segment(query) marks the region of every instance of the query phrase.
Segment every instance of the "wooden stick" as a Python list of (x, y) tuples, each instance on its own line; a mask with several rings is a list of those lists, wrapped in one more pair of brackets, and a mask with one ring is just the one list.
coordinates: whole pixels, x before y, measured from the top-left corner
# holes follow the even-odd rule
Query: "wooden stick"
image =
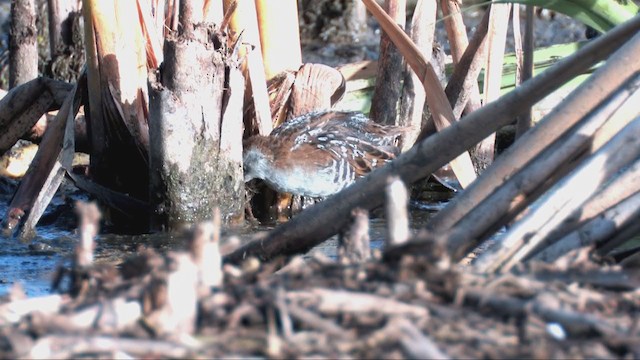
[[(615, 94), (606, 99), (558, 141), (550, 145), (536, 160), (529, 163), (521, 170), (505, 181), (498, 188), (467, 214), (453, 227), (443, 233), (441, 241), (446, 242), (449, 249), (455, 251), (454, 260), (459, 260), (494, 231), (513, 219), (521, 210), (535, 200), (543, 192), (554, 183), (548, 179), (555, 178), (557, 173), (566, 173), (573, 167), (564, 167), (568, 164), (575, 164), (576, 159), (584, 158), (588, 154), (584, 151), (591, 145), (594, 135), (607, 121), (630, 97), (640, 83), (640, 76), (637, 77), (621, 86)], [(513, 146), (518, 147), (519, 143)]]
[[(487, 44), (488, 52), (486, 58), (486, 62), (484, 76), (484, 98), (483, 105), (495, 100), (500, 97), (503, 64), (504, 56), (511, 4), (492, 4), (490, 11), (489, 27), (487, 35)], [(475, 156), (477, 165), (480, 170), (484, 170), (493, 162), (495, 149), (495, 133), (493, 133), (476, 146)]]
[(590, 43), (574, 54), (563, 59), (542, 73), (500, 99), (473, 113), (441, 132), (424, 140), (386, 166), (375, 171), (362, 180), (320, 203), (310, 207), (288, 222), (278, 226), (261, 239), (247, 244), (224, 257), (226, 262), (239, 263), (250, 255), (266, 261), (276, 256), (297, 254), (305, 252), (340, 231), (348, 221), (352, 209), (357, 207), (371, 209), (383, 203), (382, 191), (389, 176), (397, 175), (408, 184), (423, 178), (433, 172), (464, 151), (500, 127), (509, 123), (522, 109), (535, 103), (566, 82), (589, 68), (595, 63), (607, 57), (640, 29), (640, 15)]
[(537, 205), (502, 238), (496, 249), (482, 255), (475, 264), (475, 268), (482, 271), (508, 271), (536, 248), (552, 230), (590, 197), (617, 172), (640, 155), (640, 116), (627, 126), (605, 146), (581, 165), (578, 169), (551, 190), (549, 194)]
[[(600, 192), (585, 203), (583, 207), (567, 218), (558, 228), (548, 235), (546, 242), (549, 244), (575, 230), (589, 220), (613, 206), (622, 199), (629, 197), (635, 192), (636, 181), (640, 181), (639, 174), (633, 172), (625, 171)], [(631, 95), (622, 106), (595, 134), (590, 149), (583, 155), (593, 154), (604, 145), (595, 139), (611, 139), (615, 134), (609, 130), (617, 129), (616, 133), (625, 126), (632, 120), (631, 116), (636, 111), (637, 105), (640, 101), (640, 92), (630, 88)], [(636, 77), (636, 85), (638, 78)]]
[[(617, 56), (612, 56), (605, 66), (600, 68), (583, 84), (564, 100), (562, 104), (549, 114), (534, 128), (529, 131), (518, 140), (518, 146), (508, 149), (491, 167), (487, 169), (479, 179), (461, 195), (455, 198), (428, 223), (428, 229), (436, 232), (443, 231), (451, 227), (476, 206), (525, 164), (538, 155), (561, 134), (574, 125), (591, 110), (584, 106), (584, 99), (589, 99), (594, 104), (599, 103), (631, 76), (640, 65), (640, 59), (633, 58), (634, 51), (640, 51), (640, 38), (634, 37)], [(636, 19), (640, 24), (640, 16), (620, 27), (598, 39), (598, 43), (590, 43), (589, 45), (605, 47), (606, 43), (599, 41), (615, 41), (618, 31), (624, 38), (617, 38), (626, 43), (630, 38), (630, 33), (626, 33), (625, 26), (634, 26)], [(540, 79), (542, 75), (550, 75), (552, 71), (546, 71), (541, 74), (522, 84), (521, 88), (525, 90)], [(600, 80), (602, 87), (593, 87), (588, 85)], [(517, 88), (512, 92), (502, 98), (513, 96), (519, 92)], [(569, 57), (581, 56), (582, 50)], [(617, 47), (612, 47), (607, 51), (614, 51)], [(520, 114), (520, 109), (515, 115)], [(554, 65), (554, 69), (560, 69)]]

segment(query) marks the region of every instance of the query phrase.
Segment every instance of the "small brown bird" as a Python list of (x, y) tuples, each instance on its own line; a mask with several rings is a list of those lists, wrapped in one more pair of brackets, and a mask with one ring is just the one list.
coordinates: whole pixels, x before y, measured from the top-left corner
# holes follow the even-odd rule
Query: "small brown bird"
[(325, 197), (336, 193), (376, 168), (395, 158), (401, 150), (395, 145), (396, 141), (404, 132), (403, 128), (392, 126), (383, 126), (370, 121), (364, 114), (357, 112), (333, 111), (322, 111), (307, 114), (290, 120), (273, 130), (269, 136), (254, 136), (244, 141), (244, 168), (245, 182), (258, 177), (277, 191), (312, 197)]

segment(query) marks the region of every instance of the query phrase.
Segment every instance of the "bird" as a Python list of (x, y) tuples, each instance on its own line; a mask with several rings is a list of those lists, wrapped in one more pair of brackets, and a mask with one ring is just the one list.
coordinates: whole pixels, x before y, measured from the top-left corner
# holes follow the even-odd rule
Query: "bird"
[(369, 120), (362, 112), (325, 110), (313, 112), (291, 119), (274, 129), (268, 136), (254, 135), (243, 142), (243, 161), (245, 182), (258, 178), (263, 180), (270, 187), (277, 191), (297, 195), (318, 198), (323, 198), (338, 192), (375, 169), (382, 166), (399, 155), (400, 149), (396, 145), (397, 140), (406, 132), (402, 127), (381, 125)]

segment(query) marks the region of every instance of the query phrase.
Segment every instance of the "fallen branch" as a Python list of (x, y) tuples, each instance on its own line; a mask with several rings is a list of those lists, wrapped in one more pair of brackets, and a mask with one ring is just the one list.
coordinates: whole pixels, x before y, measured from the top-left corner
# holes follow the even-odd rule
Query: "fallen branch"
[[(640, 116), (626, 127), (606, 145), (582, 164), (570, 175), (565, 178), (558, 184), (521, 220), (506, 233), (493, 250), (482, 255), (474, 265), (478, 269), (482, 271), (507, 271), (537, 248), (551, 231), (604, 185), (621, 169), (628, 165), (640, 155)], [(640, 46), (640, 36), (636, 36), (638, 42)]]
[[(452, 227), (473, 208), (479, 204), (490, 194), (527, 163), (537, 156), (548, 146), (591, 111), (591, 107), (584, 106), (585, 99), (589, 99), (594, 106), (604, 100), (613, 91), (636, 72), (640, 64), (640, 59), (631, 54), (636, 54), (640, 45), (640, 38), (636, 36), (616, 56), (612, 56), (604, 67), (599, 69), (584, 83), (563, 101), (562, 105), (551, 112), (534, 128), (521, 137), (513, 146), (506, 150), (492, 166), (460, 196), (456, 197), (429, 222), (428, 227), (431, 231), (440, 232)], [(604, 35), (563, 61), (584, 54), (587, 47), (596, 46), (605, 51), (605, 58), (618, 47), (607, 48), (614, 42), (621, 41), (619, 45), (631, 39), (635, 33), (625, 31), (626, 26), (632, 27), (640, 22), (640, 16), (632, 20)], [(505, 99), (529, 88), (534, 83), (541, 80), (543, 75), (551, 74), (550, 69), (559, 69), (559, 64), (533, 78), (502, 98)], [(599, 82), (601, 86), (590, 86), (590, 84)], [(528, 106), (523, 104), (519, 111)]]

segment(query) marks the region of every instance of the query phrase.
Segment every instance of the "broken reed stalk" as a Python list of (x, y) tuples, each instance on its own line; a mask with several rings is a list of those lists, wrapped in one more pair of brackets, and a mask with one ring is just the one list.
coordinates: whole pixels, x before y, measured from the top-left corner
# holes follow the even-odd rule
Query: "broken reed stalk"
[[(622, 85), (615, 93), (598, 104), (595, 109), (571, 129), (546, 148), (542, 153), (509, 178), (504, 180), (500, 186), (469, 212), (448, 231), (442, 233), (440, 239), (448, 244), (448, 248), (453, 251), (455, 248), (454, 260), (459, 260), (500, 227), (505, 225), (554, 183), (552, 179), (559, 173), (565, 173), (572, 169), (567, 164), (575, 166), (576, 160), (586, 157), (586, 150), (591, 145), (594, 135), (629, 98), (633, 94), (640, 84), (640, 77), (636, 77)], [(579, 103), (584, 107), (584, 99)]]
[(340, 231), (348, 221), (352, 209), (357, 207), (371, 209), (383, 203), (383, 197), (379, 190), (385, 188), (388, 176), (397, 175), (406, 183), (410, 184), (427, 176), (499, 128), (509, 123), (520, 113), (521, 109), (531, 106), (572, 78), (582, 73), (617, 49), (640, 29), (640, 15), (588, 44), (574, 54), (561, 60), (531, 80), (494, 102), (478, 110), (441, 132), (424, 140), (386, 166), (375, 171), (339, 193), (305, 210), (287, 223), (277, 226), (262, 239), (247, 244), (224, 257), (226, 262), (239, 263), (252, 255), (266, 262), (276, 256), (303, 253)]
[[(499, 98), (501, 91), (502, 73), (504, 56), (511, 4), (492, 4), (489, 11), (490, 13), (489, 26), (487, 36), (487, 49), (486, 62), (484, 76), (483, 104), (487, 104)], [(480, 170), (484, 170), (493, 162), (495, 150), (495, 132), (476, 145), (475, 154), (476, 164)]]
[[(477, 180), (459, 196), (455, 198), (428, 222), (427, 229), (434, 232), (443, 232), (452, 227), (472, 209), (482, 202), (485, 198), (525, 164), (538, 155), (562, 134), (586, 115), (591, 109), (583, 105), (586, 98), (593, 104), (599, 103), (631, 76), (640, 65), (640, 60), (631, 55), (639, 45), (636, 38), (629, 40), (634, 33), (628, 31), (640, 26), (640, 17), (635, 17), (626, 23), (615, 28), (600, 38), (586, 45), (597, 49), (598, 57), (605, 58), (615, 51), (623, 44), (628, 41), (627, 45), (595, 72), (590, 78), (574, 91), (540, 123), (525, 134), (511, 147), (504, 152)], [(531, 85), (550, 75), (561, 76), (556, 70), (565, 67), (556, 65), (523, 84), (521, 88), (527, 89), (538, 85)], [(574, 59), (587, 54), (584, 48), (565, 59)], [(504, 96), (502, 100), (520, 93), (517, 89)], [(594, 65), (596, 58), (582, 60)], [(526, 102), (526, 106), (532, 105), (536, 102)], [(600, 86), (591, 86), (596, 82)], [(515, 116), (520, 114), (519, 109)]]
[(163, 29), (159, 31), (153, 18), (152, 17), (152, 12), (151, 8), (147, 2), (143, 0), (136, 0), (140, 23), (145, 40), (147, 61), (147, 67), (150, 69), (157, 69), (164, 60), (163, 47), (164, 42)]
[(220, 253), (219, 245), (221, 225), (221, 216), (219, 208), (215, 208), (212, 220), (198, 224), (196, 227), (195, 232), (189, 244), (190, 252), (194, 262), (198, 268), (199, 295), (208, 294), (213, 287), (218, 287), (222, 285), (223, 276), (222, 269), (222, 261)]
[(391, 319), (390, 320), (388, 326), (394, 329), (393, 333), (400, 334), (400, 342), (405, 352), (413, 359), (430, 359), (447, 360), (451, 358), (439, 348), (438, 344), (425, 334), (407, 318), (396, 317)]
[[(375, 86), (371, 101), (371, 107), (369, 115), (372, 120), (379, 123), (387, 125), (398, 125), (398, 107), (402, 92), (402, 84), (398, 79), (402, 78), (403, 68), (403, 57), (386, 32), (381, 32), (380, 39), (378, 69)], [(400, 28), (404, 29), (406, 24), (406, 0), (384, 0), (384, 9), (392, 21), (397, 24)], [(425, 58), (430, 58), (430, 56), (425, 56)]]
[[(404, 80), (399, 111), (399, 125), (407, 128), (407, 131), (400, 140), (401, 142), (400, 146), (402, 151), (406, 151), (414, 145), (419, 135), (421, 130), (424, 107), (426, 100), (426, 95), (425, 90), (421, 83), (420, 79), (412, 68), (405, 65), (404, 76)], [(422, 52), (426, 59), (431, 61), (433, 49), (433, 41), (435, 33), (435, 27), (437, 11), (437, 5), (435, 1), (423, 0), (418, 0), (415, 6), (409, 29), (409, 35), (411, 39)]]
[(409, 195), (404, 183), (397, 177), (393, 177), (389, 179), (389, 183), (386, 188), (386, 215), (388, 234), (388, 245), (398, 245), (404, 243), (409, 239), (410, 235), (408, 207)]
[[(542, 261), (551, 262), (571, 251), (579, 248), (603, 242), (611, 238), (622, 229), (633, 221), (636, 221), (640, 215), (640, 187), (634, 187), (635, 194), (625, 199), (616, 199), (620, 202), (609, 208), (597, 216), (592, 218), (583, 225), (563, 237), (533, 256), (533, 259)], [(636, 164), (624, 172), (635, 172), (637, 178), (640, 173), (640, 163), (636, 162)]]
[[(534, 5), (526, 5), (526, 13), (525, 28), (523, 48), (523, 62), (521, 70), (522, 70), (520, 77), (522, 82), (526, 81), (533, 77), (534, 59), (534, 52), (535, 48), (534, 39)], [(518, 117), (516, 125), (516, 139), (518, 139), (527, 131), (532, 127), (532, 111), (530, 109)], [(519, 5), (514, 5), (515, 7), (519, 7)]]
[(628, 125), (602, 148), (592, 156), (586, 160), (572, 173), (555, 186), (519, 221), (503, 236), (492, 250), (483, 254), (473, 266), (480, 271), (509, 271), (512, 267), (534, 251), (544, 240), (547, 235), (576, 209), (592, 196), (621, 169), (628, 165), (640, 155), (640, 116)]
[(74, 256), (75, 256), (74, 266), (77, 266), (83, 268), (90, 266), (93, 262), (95, 245), (93, 240), (99, 231), (99, 223), (101, 216), (100, 212), (97, 206), (94, 202), (86, 203), (79, 201), (76, 204), (76, 212), (79, 218), (80, 241), (76, 247)]

